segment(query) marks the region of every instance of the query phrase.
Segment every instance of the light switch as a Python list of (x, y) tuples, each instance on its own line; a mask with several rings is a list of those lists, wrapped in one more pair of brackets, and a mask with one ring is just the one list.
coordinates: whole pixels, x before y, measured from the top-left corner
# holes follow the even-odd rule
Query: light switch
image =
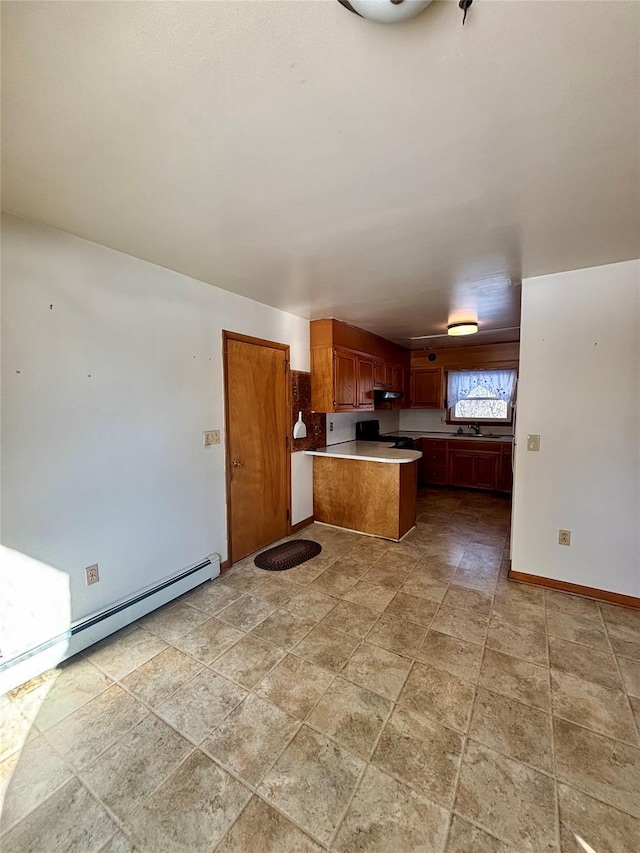
[(540, 435), (536, 434), (531, 434), (527, 436), (527, 451), (540, 451)]
[(220, 430), (212, 430), (210, 431), (205, 431), (203, 434), (203, 442), (204, 446), (208, 446), (218, 444), (220, 443)]

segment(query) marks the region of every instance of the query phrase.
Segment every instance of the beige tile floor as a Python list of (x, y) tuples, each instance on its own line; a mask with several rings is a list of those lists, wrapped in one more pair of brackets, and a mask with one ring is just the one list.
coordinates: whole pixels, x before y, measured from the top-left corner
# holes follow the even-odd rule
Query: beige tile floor
[(419, 493), (419, 527), (399, 545), (315, 525), (299, 534), (322, 543), (322, 554), (298, 568), (276, 575), (257, 570), (249, 560), (53, 671), (0, 699), (0, 784), (5, 794), (0, 826), (2, 853), (92, 851), (197, 851), (303, 853), (323, 850), (446, 853), (537, 851), (632, 853), (640, 848), (640, 613), (506, 580), (509, 502), (493, 495), (432, 489)]

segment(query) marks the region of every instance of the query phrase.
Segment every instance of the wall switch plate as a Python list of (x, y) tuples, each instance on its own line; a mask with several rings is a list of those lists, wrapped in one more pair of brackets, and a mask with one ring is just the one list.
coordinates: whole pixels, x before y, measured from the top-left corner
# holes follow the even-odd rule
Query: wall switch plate
[(99, 582), (99, 573), (98, 564), (94, 564), (85, 568), (85, 575), (86, 585), (88, 586)]
[(570, 546), (571, 542), (571, 531), (565, 530), (560, 529), (559, 531), (558, 544), (566, 546)]
[(527, 451), (540, 451), (540, 435), (535, 434), (531, 434), (527, 436)]
[(203, 443), (204, 447), (212, 445), (220, 444), (220, 430), (211, 430), (203, 432)]

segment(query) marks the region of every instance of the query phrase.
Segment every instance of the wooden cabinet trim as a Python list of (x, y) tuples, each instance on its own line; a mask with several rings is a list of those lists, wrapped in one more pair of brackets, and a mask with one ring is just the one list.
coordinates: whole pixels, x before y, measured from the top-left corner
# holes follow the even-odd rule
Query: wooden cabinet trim
[(406, 348), (387, 339), (335, 319), (311, 320), (310, 327), (310, 347), (340, 347), (348, 349), (376, 358), (394, 363), (406, 368), (410, 366), (411, 351)]
[[(516, 341), (503, 343), (453, 347), (445, 347), (429, 350), (425, 349), (411, 351), (411, 369), (438, 366), (445, 370), (466, 369), (478, 369), (494, 367), (517, 367), (519, 362), (520, 342)], [(429, 356), (435, 356), (435, 360), (429, 361)]]

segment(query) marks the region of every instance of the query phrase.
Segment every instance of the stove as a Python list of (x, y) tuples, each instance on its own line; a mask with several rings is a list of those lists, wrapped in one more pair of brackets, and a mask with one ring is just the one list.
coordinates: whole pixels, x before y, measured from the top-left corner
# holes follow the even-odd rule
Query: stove
[(413, 449), (413, 439), (407, 436), (389, 435), (380, 435), (379, 420), (370, 420), (368, 421), (356, 422), (356, 440), (361, 441), (393, 442), (392, 447), (398, 449)]

